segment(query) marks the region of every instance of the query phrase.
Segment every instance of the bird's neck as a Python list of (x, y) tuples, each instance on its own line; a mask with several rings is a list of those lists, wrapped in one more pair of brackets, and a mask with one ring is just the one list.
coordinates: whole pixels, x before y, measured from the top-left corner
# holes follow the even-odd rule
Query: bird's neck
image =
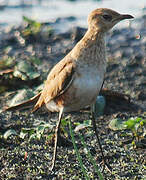
[(93, 30), (94, 29), (88, 29), (86, 33), (82, 39), (81, 41), (85, 41), (83, 42), (86, 43), (90, 46), (90, 44), (94, 44), (99, 42), (101, 42), (99, 43), (104, 42), (105, 34), (105, 33), (97, 29)]
[(95, 64), (105, 64), (106, 66), (106, 57), (105, 48), (106, 50), (105, 43), (105, 34), (103, 32), (99, 31), (91, 30), (89, 29), (84, 36), (77, 44), (72, 51), (71, 54), (74, 59), (81, 61), (86, 61), (86, 59), (90, 63), (94, 65)]

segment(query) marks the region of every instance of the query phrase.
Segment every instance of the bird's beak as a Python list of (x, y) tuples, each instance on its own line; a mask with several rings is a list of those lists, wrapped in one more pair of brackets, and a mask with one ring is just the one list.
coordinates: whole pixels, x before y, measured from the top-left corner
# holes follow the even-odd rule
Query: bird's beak
[(121, 14), (118, 19), (121, 21), (122, 20), (127, 19), (131, 19), (135, 18), (131, 15), (127, 14)]

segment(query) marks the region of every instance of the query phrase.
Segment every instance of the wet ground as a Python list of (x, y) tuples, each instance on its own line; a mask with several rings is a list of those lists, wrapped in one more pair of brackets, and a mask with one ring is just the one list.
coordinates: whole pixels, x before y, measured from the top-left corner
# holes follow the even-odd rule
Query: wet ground
[[(114, 131), (109, 128), (109, 122), (114, 118), (120, 118), (124, 120), (133, 117), (140, 117), (145, 119), (146, 95), (146, 83), (145, 79), (146, 69), (146, 16), (143, 16), (137, 20), (136, 27), (123, 28), (112, 31), (108, 34), (107, 41), (107, 46), (108, 64), (104, 87), (117, 92), (129, 95), (131, 100), (130, 102), (120, 100), (108, 99), (104, 114), (97, 119), (98, 128), (102, 145), (109, 164), (112, 168), (112, 173), (105, 169), (104, 175), (105, 179), (145, 179), (145, 137), (134, 147), (132, 141), (127, 134), (125, 136), (125, 130), (119, 131)], [(28, 26), (20, 26), (17, 28), (7, 28), (1, 32), (0, 41), (0, 99), (1, 107), (7, 106), (12, 102), (12, 98), (22, 89), (26, 89), (35, 92), (37, 91), (36, 87), (42, 84), (52, 66), (65, 56), (82, 37), (87, 29), (76, 27), (65, 33), (57, 34), (50, 28), (51, 23), (45, 23), (42, 25), (30, 23)], [(13, 129), (18, 135), (25, 128), (35, 128), (37, 123), (42, 121), (46, 123), (49, 122), (54, 127), (57, 118), (57, 114), (39, 113), (32, 113), (28, 110), (21, 111), (1, 112), (0, 117), (0, 179), (84, 179), (73, 147), (59, 146), (57, 158), (56, 169), (53, 173), (48, 172), (48, 168), (51, 162), (53, 149), (52, 142), (49, 137), (50, 131), (47, 127), (41, 138), (35, 138), (30, 140), (28, 135), (24, 138), (13, 135), (4, 140), (3, 134), (8, 130)], [(90, 127), (81, 131), (90, 150), (97, 163), (100, 164), (101, 158), (99, 148), (95, 136)], [(86, 153), (82, 146), (79, 148), (83, 161), (91, 179), (98, 179), (93, 167), (86, 157)], [(71, 120), (74, 128), (76, 126), (75, 122), (81, 123), (85, 120), (90, 120), (91, 118), (89, 111), (76, 113), (71, 115)], [(29, 68), (25, 71), (19, 68), (21, 62), (29, 64)], [(78, 133), (76, 135), (77, 143), (80, 143)], [(68, 127), (65, 127), (66, 132), (69, 132)], [(59, 18), (56, 22), (61, 20)]]

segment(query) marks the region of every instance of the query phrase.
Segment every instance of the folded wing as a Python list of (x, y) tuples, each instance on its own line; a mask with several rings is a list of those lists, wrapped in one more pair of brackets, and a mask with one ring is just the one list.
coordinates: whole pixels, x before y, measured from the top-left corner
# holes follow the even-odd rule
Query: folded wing
[(33, 111), (37, 110), (40, 107), (45, 104), (46, 104), (53, 99), (58, 96), (64, 93), (68, 88), (71, 84), (73, 80), (75, 62), (74, 64), (72, 60), (64, 59), (57, 64), (56, 64), (49, 74), (47, 79), (45, 83), (44, 89), (42, 91), (41, 95), (39, 99), (34, 107)]

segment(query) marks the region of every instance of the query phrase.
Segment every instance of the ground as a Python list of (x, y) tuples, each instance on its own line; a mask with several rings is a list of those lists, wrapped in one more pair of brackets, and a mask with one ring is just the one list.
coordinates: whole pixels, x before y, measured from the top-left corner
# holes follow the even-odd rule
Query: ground
[[(105, 79), (104, 86), (110, 90), (125, 94), (130, 97), (130, 101), (122, 99), (118, 97), (115, 99), (105, 96), (106, 100), (106, 105), (104, 114), (96, 118), (100, 139), (107, 161), (112, 168), (111, 173), (105, 168), (103, 175), (105, 179), (145, 179), (145, 136), (134, 144), (129, 130), (120, 130), (114, 131), (109, 128), (109, 123), (112, 119), (119, 118), (125, 120), (132, 117), (140, 117), (145, 120), (145, 110), (146, 100), (144, 74), (145, 74), (146, 46), (146, 32), (143, 23), (144, 18), (140, 17), (138, 29), (132, 28), (124, 28), (112, 31), (108, 36), (107, 43), (108, 66)], [(58, 115), (57, 113), (53, 114), (45, 112), (30, 113), (30, 107), (25, 110), (0, 112), (0, 179), (84, 179), (75, 151), (73, 146), (66, 146), (61, 143), (59, 144), (57, 157), (55, 172), (50, 172), (49, 169), (51, 162), (53, 150), (53, 142), (52, 135)], [(22, 26), (3, 31), (0, 44), (1, 53), (0, 74), (0, 96), (1, 108), (11, 104), (13, 96), (20, 93), (18, 91), (26, 89), (36, 91), (36, 87), (42, 83), (45, 79), (47, 74), (53, 65), (66, 55), (83, 35), (86, 30), (78, 27), (68, 31), (63, 34), (57, 34), (51, 30), (45, 31), (46, 26), (44, 25), (34, 33), (29, 23), (28, 28)], [(95, 135), (90, 126), (75, 133), (76, 141), (85, 167), (91, 179), (99, 179), (93, 166), (87, 157), (86, 151), (81, 144), (79, 136), (79, 132), (83, 135), (88, 148), (95, 160), (98, 166), (102, 169), (101, 159), (102, 159), (98, 144)], [(91, 120), (91, 115), (88, 109), (84, 111), (71, 114), (71, 120), (73, 128), (82, 123)], [(21, 61), (26, 62), (34, 68), (33, 73), (29, 70), (25, 72), (21, 70), (21, 76), (15, 75), (17, 70), (19, 70), (18, 65)], [(46, 128), (41, 136), (34, 137), (30, 139), (31, 134), (36, 135), (36, 129), (42, 123)], [(62, 127), (62, 134), (71, 140), (68, 125)], [(12, 128), (18, 134), (4, 138), (4, 133)], [(27, 136), (19, 137), (22, 132)]]

